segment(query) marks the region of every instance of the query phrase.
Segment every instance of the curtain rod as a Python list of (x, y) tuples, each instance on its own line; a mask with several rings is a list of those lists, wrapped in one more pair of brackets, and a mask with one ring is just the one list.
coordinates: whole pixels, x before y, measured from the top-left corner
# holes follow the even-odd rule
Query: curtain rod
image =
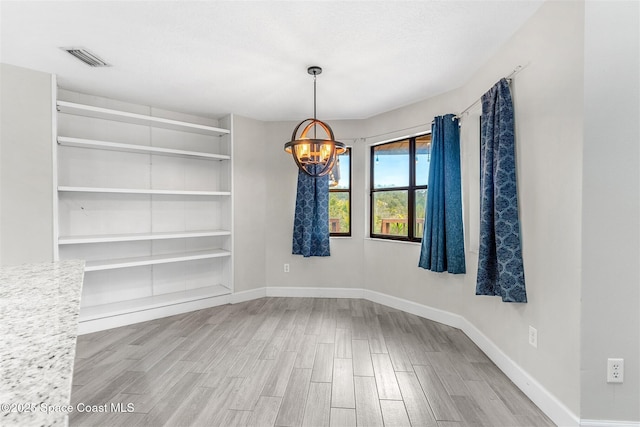
[[(431, 122), (427, 122), (429, 123), (424, 123), (405, 128), (395, 130), (374, 135), (364, 137), (350, 138), (340, 138), (346, 140), (353, 140), (355, 144), (356, 140), (362, 140), (365, 142), (369, 139), (377, 138), (383, 136), (395, 134), (399, 132), (408, 131), (424, 127), (429, 126), (429, 128), (422, 130), (417, 130), (406, 136), (395, 137), (392, 139), (400, 139), (412, 137), (422, 133), (429, 132), (431, 124)], [(378, 143), (383, 143), (387, 141), (381, 141)]]
[[(367, 139), (377, 138), (382, 136), (394, 134), (398, 132), (407, 131), (414, 129), (420, 128), (426, 126), (430, 126), (435, 122), (431, 121), (432, 122), (423, 123), (413, 126), (401, 129), (399, 129), (379, 134), (364, 137), (352, 138), (343, 138), (341, 139), (352, 140), (355, 142), (360, 139), (366, 142)], [(518, 65), (509, 75), (504, 78), (511, 82), (512, 78), (529, 65), (528, 63), (524, 65)], [(466, 113), (481, 101), (481, 97), (479, 99), (462, 111), (453, 117), (453, 119), (459, 118)], [(428, 129), (421, 132), (428, 132), (430, 128)], [(421, 133), (420, 131), (415, 133)]]
[[(463, 115), (468, 112), (479, 103), (481, 102), (481, 97), (474, 102), (462, 111), (454, 116), (453, 119), (458, 119), (462, 118)], [(513, 78), (513, 77), (529, 65), (530, 64), (526, 64), (523, 66), (524, 65), (519, 65), (507, 76), (505, 78), (510, 84)]]

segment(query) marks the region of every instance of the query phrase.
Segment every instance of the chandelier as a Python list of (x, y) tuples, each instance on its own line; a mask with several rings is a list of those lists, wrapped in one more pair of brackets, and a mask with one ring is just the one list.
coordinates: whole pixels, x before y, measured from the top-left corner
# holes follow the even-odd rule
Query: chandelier
[[(313, 76), (314, 88), (314, 111), (313, 118), (305, 119), (296, 126), (292, 134), (291, 141), (285, 143), (284, 148), (286, 152), (292, 154), (295, 162), (301, 171), (313, 177), (318, 177), (323, 176), (331, 172), (336, 162), (337, 157), (346, 151), (346, 147), (344, 143), (336, 141), (332, 130), (330, 126), (316, 118), (316, 76), (321, 74), (322, 70), (318, 65), (307, 68), (307, 72)], [(318, 138), (318, 129), (324, 137), (325, 138)], [(312, 137), (309, 135), (312, 130)]]

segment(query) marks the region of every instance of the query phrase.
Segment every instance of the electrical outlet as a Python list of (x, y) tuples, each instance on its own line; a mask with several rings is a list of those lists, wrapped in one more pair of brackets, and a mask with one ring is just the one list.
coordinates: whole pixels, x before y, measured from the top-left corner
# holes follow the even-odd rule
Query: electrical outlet
[(622, 383), (624, 380), (624, 359), (616, 358), (609, 358), (607, 362), (607, 383)]
[(284, 265), (284, 271), (285, 273), (289, 273), (290, 271), (290, 265), (286, 263)]
[(529, 344), (534, 347), (537, 348), (537, 340), (538, 342), (537, 333), (537, 329), (531, 326), (529, 326), (529, 332), (528, 336)]

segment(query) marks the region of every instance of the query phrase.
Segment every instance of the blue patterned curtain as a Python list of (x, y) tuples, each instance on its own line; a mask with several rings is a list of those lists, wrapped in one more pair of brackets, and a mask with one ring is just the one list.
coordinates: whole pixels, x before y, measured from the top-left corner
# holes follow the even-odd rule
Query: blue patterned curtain
[(432, 126), (432, 137), (426, 208), (426, 223), (423, 233), (419, 266), (435, 272), (465, 273), (464, 233), (462, 219), (460, 152), (460, 136), (458, 119), (452, 114), (436, 117)]
[(480, 242), (476, 294), (501, 296), (503, 302), (527, 302), (521, 247), (517, 196), (513, 105), (509, 85), (506, 79), (502, 79), (482, 97), (481, 138), (481, 171)]
[(299, 170), (298, 178), (293, 235), (293, 248), (292, 253), (306, 257), (315, 256), (330, 256), (329, 207), (329, 175), (314, 178)]

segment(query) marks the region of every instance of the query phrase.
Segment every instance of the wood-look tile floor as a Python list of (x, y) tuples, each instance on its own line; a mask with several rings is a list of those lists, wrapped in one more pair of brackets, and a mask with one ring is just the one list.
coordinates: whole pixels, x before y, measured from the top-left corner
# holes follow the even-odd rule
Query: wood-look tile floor
[[(72, 405), (86, 410), (71, 413), (69, 425), (124, 426), (417, 426), (451, 427), (474, 426), (550, 426), (555, 425), (460, 330), (364, 300), (292, 298), (265, 298), (244, 303), (222, 306), (86, 335), (79, 336), (73, 380)], [(121, 404), (118, 412), (111, 405)]]

